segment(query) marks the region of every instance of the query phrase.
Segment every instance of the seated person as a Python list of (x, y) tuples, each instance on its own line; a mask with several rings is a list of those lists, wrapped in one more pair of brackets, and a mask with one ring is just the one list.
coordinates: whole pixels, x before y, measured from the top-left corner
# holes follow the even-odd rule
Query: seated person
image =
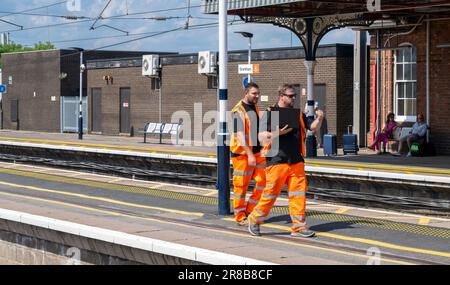
[(425, 122), (424, 115), (422, 114), (418, 114), (417, 117), (417, 121), (413, 126), (412, 130), (409, 135), (404, 137), (400, 138), (399, 144), (399, 148), (398, 152), (394, 155), (400, 156), (405, 153), (404, 148), (405, 143), (407, 143), (408, 149), (408, 155), (406, 156), (410, 157), (411, 155), (410, 149), (412, 144), (417, 142), (421, 144), (425, 142), (426, 137), (428, 128), (427, 124)]
[(381, 154), (380, 144), (382, 141), (383, 145), (383, 152), (386, 152), (386, 146), (390, 138), (394, 137), (393, 136), (394, 131), (399, 125), (400, 124), (395, 121), (395, 116), (393, 113), (389, 113), (387, 117), (387, 118), (384, 129), (376, 135), (375, 142), (374, 140), (373, 144), (368, 147), (369, 149), (378, 151), (378, 154)]

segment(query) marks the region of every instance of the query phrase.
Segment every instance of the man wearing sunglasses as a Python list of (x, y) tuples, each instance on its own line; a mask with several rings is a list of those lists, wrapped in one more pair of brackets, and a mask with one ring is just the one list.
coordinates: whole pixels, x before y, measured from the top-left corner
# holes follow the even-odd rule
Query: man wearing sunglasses
[[(278, 196), (286, 184), (288, 185), (289, 203), (289, 208), (292, 222), (291, 235), (295, 237), (312, 237), (316, 234), (307, 228), (306, 223), (306, 199), (307, 185), (304, 162), (305, 150), (305, 140), (306, 130), (316, 131), (320, 129), (324, 115), (321, 110), (316, 110), (316, 119), (312, 118), (308, 118), (300, 111), (300, 129), (294, 129), (287, 126), (281, 129), (271, 130), (271, 108), (269, 108), (267, 114), (267, 119), (262, 120), (268, 126), (263, 126), (261, 130), (267, 129), (267, 132), (261, 132), (259, 138), (264, 148), (265, 154), (270, 150), (275, 139), (278, 139), (278, 152), (267, 155), (266, 182), (266, 187), (259, 202), (249, 217), (249, 224), (248, 228), (250, 233), (256, 236), (260, 236), (260, 226), (267, 218)], [(279, 88), (279, 94), (278, 103), (273, 107), (286, 108), (293, 108), (297, 95), (292, 85), (285, 84)]]

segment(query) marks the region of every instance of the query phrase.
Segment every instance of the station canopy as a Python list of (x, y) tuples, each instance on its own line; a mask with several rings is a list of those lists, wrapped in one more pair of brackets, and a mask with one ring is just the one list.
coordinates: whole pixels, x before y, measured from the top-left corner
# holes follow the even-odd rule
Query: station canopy
[[(450, 15), (450, 1), (434, 0), (375, 0), (371, 1), (363, 0), (330, 0), (326, 1), (316, 0), (228, 0), (228, 12), (230, 15), (249, 16), (272, 17), (281, 17), (302, 18), (316, 16), (336, 15), (340, 14), (363, 13), (367, 16), (371, 15), (395, 18), (402, 16), (419, 16), (429, 14), (437, 15), (435, 14)], [(209, 14), (214, 14), (218, 13), (219, 7), (219, 0), (203, 0), (204, 9), (204, 13)], [(375, 11), (376, 3), (379, 3), (381, 9)]]

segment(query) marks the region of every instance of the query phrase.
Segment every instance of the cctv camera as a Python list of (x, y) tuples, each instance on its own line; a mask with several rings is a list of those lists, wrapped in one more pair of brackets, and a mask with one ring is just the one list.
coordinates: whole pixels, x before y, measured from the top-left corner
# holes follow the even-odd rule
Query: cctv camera
[(85, 71), (86, 70), (86, 66), (83, 64), (82, 63), (80, 67), (81, 71)]

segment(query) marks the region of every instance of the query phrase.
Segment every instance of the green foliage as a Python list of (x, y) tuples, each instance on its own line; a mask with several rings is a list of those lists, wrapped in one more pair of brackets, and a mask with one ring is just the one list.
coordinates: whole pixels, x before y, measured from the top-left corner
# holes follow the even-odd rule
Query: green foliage
[[(55, 47), (52, 43), (48, 42), (44, 43), (43, 42), (39, 42), (34, 45), (34, 47), (25, 47), (19, 44), (12, 42), (12, 43), (5, 45), (0, 46), (0, 57), (1, 59), (1, 54), (5, 53), (24, 52), (31, 51), (46, 50), (55, 49)], [(0, 68), (1, 66), (1, 60), (0, 62)]]

